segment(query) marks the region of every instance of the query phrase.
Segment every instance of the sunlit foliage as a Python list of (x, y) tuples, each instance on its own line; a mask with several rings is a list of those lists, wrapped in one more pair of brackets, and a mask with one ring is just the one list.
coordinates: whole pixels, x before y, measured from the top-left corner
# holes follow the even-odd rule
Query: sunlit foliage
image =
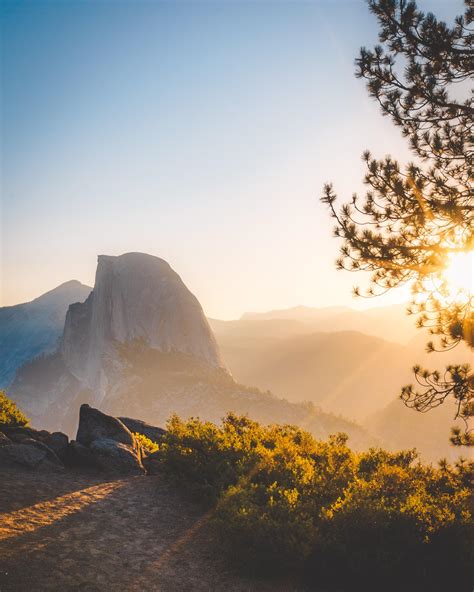
[(472, 465), (462, 461), (453, 467), (442, 461), (438, 469), (420, 464), (414, 451), (391, 453), (376, 448), (360, 455), (350, 449), (345, 434), (332, 435), (327, 441), (318, 441), (300, 428), (286, 425), (263, 426), (247, 418), (229, 414), (220, 426), (194, 419), (183, 421), (176, 416), (171, 419), (157, 454), (164, 472), (213, 510), (213, 523), (218, 533), (219, 545), (238, 566), (250, 572), (289, 572), (306, 579), (309, 589), (344, 590), (350, 581), (352, 589), (408, 590), (406, 579), (408, 574), (420, 590), (441, 582), (440, 568), (450, 564), (455, 571), (449, 571), (450, 581), (463, 585), (469, 581), (473, 530), (469, 500)]
[(147, 454), (153, 453), (157, 451), (159, 447), (157, 443), (149, 438), (143, 434), (135, 432), (133, 434), (137, 442), (141, 447), (143, 451)]
[(28, 418), (23, 413), (11, 399), (9, 399), (4, 391), (0, 391), (0, 426), (13, 427), (18, 427), (27, 426), (29, 422)]
[[(363, 157), (367, 167), (365, 183), (369, 188), (364, 198), (355, 194), (351, 201), (337, 209), (336, 195), (331, 185), (325, 186), (323, 198), (336, 222), (335, 235), (344, 240), (337, 266), (341, 269), (371, 272), (371, 283), (365, 295), (374, 296), (409, 282), (413, 287), (413, 301), (409, 312), (417, 315), (419, 327), (428, 327), (439, 342), (428, 342), (428, 350), (449, 349), (463, 341), (469, 348), (474, 348), (474, 290), (472, 283), (474, 252), (474, 208), (473, 185), (474, 107), (472, 91), (474, 76), (474, 6), (472, 0), (466, 0), (465, 15), (458, 16), (452, 27), (419, 10), (414, 2), (403, 0), (368, 0), (369, 8), (378, 19), (380, 44), (372, 50), (362, 48), (356, 63), (358, 77), (366, 80), (369, 94), (379, 103), (383, 115), (390, 117), (408, 140), (416, 160), (404, 167), (391, 156), (379, 161), (367, 151)], [(453, 443), (472, 444), (466, 420), (473, 414), (474, 378), (470, 368), (451, 367), (444, 373), (426, 371), (417, 367), (414, 372), (422, 392), (409, 385), (403, 389), (402, 398), (407, 405), (419, 411), (425, 411), (442, 403), (448, 396), (456, 401), (456, 416), (466, 421), (466, 432), (461, 439), (454, 434)]]

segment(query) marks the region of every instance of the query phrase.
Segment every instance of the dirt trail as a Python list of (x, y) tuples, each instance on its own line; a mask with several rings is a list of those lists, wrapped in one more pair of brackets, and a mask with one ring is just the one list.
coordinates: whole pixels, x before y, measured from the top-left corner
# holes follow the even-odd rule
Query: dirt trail
[(45, 475), (13, 471), (0, 471), (0, 592), (40, 592), (44, 591), (79, 592), (135, 592), (158, 591), (170, 592), (205, 591), (289, 592), (296, 589), (289, 584), (278, 584), (242, 579), (231, 571), (217, 551), (208, 522), (209, 517), (157, 477), (135, 477), (110, 481), (78, 474)]

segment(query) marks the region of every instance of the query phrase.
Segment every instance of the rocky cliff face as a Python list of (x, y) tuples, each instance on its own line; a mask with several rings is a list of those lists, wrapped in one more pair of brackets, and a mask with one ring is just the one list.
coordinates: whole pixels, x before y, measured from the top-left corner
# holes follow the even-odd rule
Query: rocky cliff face
[(113, 358), (117, 344), (139, 342), (151, 348), (165, 353), (176, 352), (187, 354), (214, 368), (224, 367), (216, 341), (199, 302), (169, 265), (163, 259), (140, 253), (130, 253), (118, 257), (99, 256), (94, 288), (86, 302), (73, 305), (68, 310), (61, 346), (61, 353), (66, 366), (73, 376), (90, 388), (99, 392), (106, 388), (105, 365)]
[(141, 346), (142, 351), (153, 350), (164, 354), (185, 356), (209, 371), (227, 373), (215, 339), (199, 302), (169, 265), (163, 259), (140, 253), (129, 253), (121, 256), (99, 256), (94, 289), (85, 301), (69, 306), (58, 351), (48, 358), (31, 361), (20, 372), (11, 390), (13, 396), (34, 419), (44, 421), (47, 414), (67, 416), (71, 405), (75, 405), (87, 392), (86, 401), (100, 406), (107, 398), (107, 403), (113, 410), (115, 393), (121, 391), (120, 384), (125, 384), (124, 374), (128, 368), (124, 352), (129, 347)]
[(52, 353), (58, 347), (58, 343), (63, 331), (66, 312), (70, 304), (76, 302), (81, 302), (86, 299), (92, 289), (74, 280), (63, 284), (30, 302), (12, 306), (0, 308), (0, 388), (6, 388), (11, 382), (20, 366), (39, 355)]

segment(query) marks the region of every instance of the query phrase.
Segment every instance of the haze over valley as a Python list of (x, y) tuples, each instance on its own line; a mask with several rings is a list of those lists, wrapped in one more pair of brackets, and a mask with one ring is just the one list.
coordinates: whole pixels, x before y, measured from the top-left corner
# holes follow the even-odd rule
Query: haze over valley
[(427, 459), (454, 454), (449, 445), (432, 438), (436, 430), (449, 429), (453, 415), (447, 407), (427, 421), (396, 399), (403, 385), (411, 382), (413, 360), (427, 361), (422, 342), (402, 304), (359, 311), (347, 307), (311, 308), (307, 307), (246, 314), (234, 321), (207, 320), (199, 303), (165, 261), (145, 254), (131, 253), (119, 257), (99, 256), (94, 289), (73, 280), (26, 304), (0, 309), (0, 347), (12, 354), (2, 356), (0, 366), (2, 385), (38, 425), (73, 432), (79, 405), (85, 401), (115, 415), (137, 416), (163, 426), (171, 413), (218, 421), (229, 411), (245, 413), (263, 422), (297, 423), (321, 438), (338, 431), (348, 432), (354, 446), (363, 448), (378, 442), (390, 447), (417, 447)]

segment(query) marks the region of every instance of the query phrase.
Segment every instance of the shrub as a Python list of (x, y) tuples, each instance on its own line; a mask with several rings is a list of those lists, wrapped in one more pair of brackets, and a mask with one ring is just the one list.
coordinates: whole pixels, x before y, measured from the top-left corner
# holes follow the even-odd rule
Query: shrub
[[(400, 590), (431, 589), (450, 589), (441, 585), (441, 577), (446, 571), (446, 565), (450, 565), (449, 579), (452, 586), (455, 581), (458, 589), (467, 589), (470, 562), (468, 532), (472, 533), (472, 524), (469, 510), (469, 491), (462, 483), (462, 470), (449, 468), (449, 472), (420, 465), (411, 466), (407, 461), (410, 456), (393, 455), (368, 474), (360, 470), (367, 459), (367, 454), (360, 459), (358, 475), (348, 486), (337, 501), (326, 508), (320, 527), (321, 536), (307, 565), (308, 580), (312, 581), (325, 575), (325, 583), (344, 589), (348, 586), (369, 590)], [(454, 536), (457, 540), (457, 551), (452, 545)], [(381, 458), (389, 453), (376, 453)], [(451, 569), (457, 564), (456, 571)]]
[(191, 419), (185, 422), (174, 416), (168, 421), (167, 430), (160, 445), (160, 463), (165, 472), (200, 500), (208, 504), (216, 502), (220, 495), (231, 485), (235, 484), (241, 476), (248, 475), (255, 465), (259, 456), (259, 449), (264, 445), (262, 438), (264, 433), (259, 425), (245, 417), (239, 417), (230, 413), (223, 421), (222, 428), (208, 422), (202, 422), (197, 419)]
[(245, 485), (231, 486), (224, 496), (217, 508), (215, 522), (228, 555), (242, 567), (251, 572), (276, 572), (298, 567), (314, 546), (316, 534), (312, 515), (299, 504), (300, 495), (297, 488), (288, 489), (275, 482), (268, 486), (261, 483), (252, 482)]
[(297, 428), (273, 426), (266, 429), (268, 441), (272, 443), (247, 479), (243, 479), (235, 486), (229, 489), (221, 499), (216, 512), (216, 522), (233, 558), (252, 571), (259, 570), (286, 570), (300, 566), (309, 555), (318, 538), (318, 524), (323, 507), (337, 499), (341, 490), (353, 477), (355, 466), (355, 457), (346, 444), (347, 438), (343, 435), (331, 437), (328, 442), (317, 442), (307, 433)]
[(23, 413), (11, 399), (9, 399), (4, 391), (0, 391), (0, 427), (4, 426), (7, 427), (18, 427), (27, 426), (29, 422), (28, 418)]
[(146, 436), (138, 432), (134, 432), (133, 434), (137, 442), (142, 448), (146, 454), (150, 454), (156, 452), (159, 448), (157, 443)]
[(442, 567), (459, 586), (459, 591), (468, 582), (471, 570), (472, 528), (469, 494), (472, 465), (466, 462), (451, 466), (444, 462), (437, 468), (420, 464), (414, 451), (391, 453), (377, 448), (358, 455), (347, 446), (347, 437), (340, 433), (324, 442), (315, 440), (310, 434), (294, 426), (263, 426), (247, 418), (229, 414), (220, 426), (194, 419), (183, 421), (175, 416), (168, 422), (168, 431), (159, 447), (158, 457), (163, 471), (207, 504), (215, 504), (214, 521), (221, 547), (247, 571), (303, 570), (307, 588), (387, 590), (439, 589)]

